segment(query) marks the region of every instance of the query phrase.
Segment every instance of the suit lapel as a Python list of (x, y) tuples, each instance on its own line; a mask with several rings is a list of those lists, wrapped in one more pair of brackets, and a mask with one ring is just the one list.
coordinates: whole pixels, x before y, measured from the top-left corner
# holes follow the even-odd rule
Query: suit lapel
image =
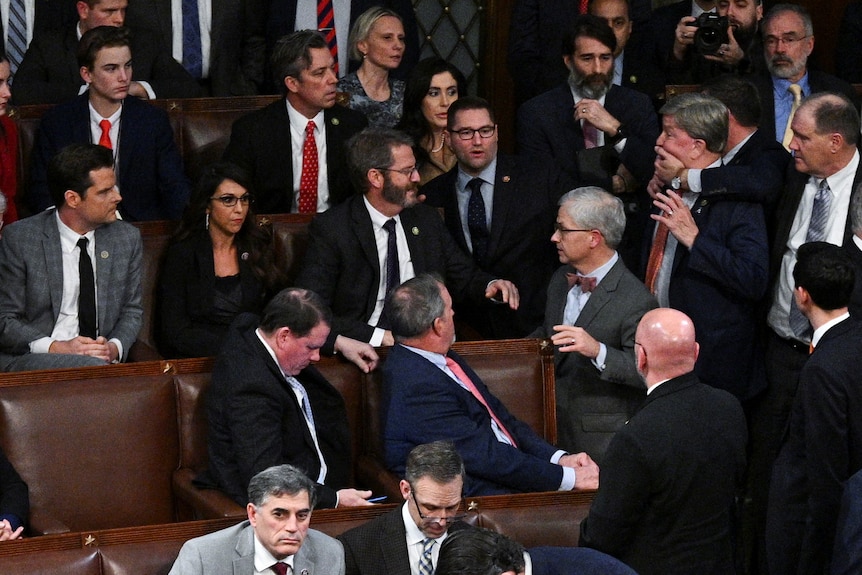
[(421, 233), (427, 233), (427, 230), (422, 230), (417, 218), (415, 209), (409, 208), (402, 211), (400, 215), (402, 226), (405, 232), (406, 239), (414, 269), (416, 275), (427, 271), (428, 265), (426, 259), (426, 255), (420, 244)]
[(99, 335), (107, 335), (104, 329), (107, 323), (108, 313), (107, 309), (109, 301), (114, 299), (110, 284), (114, 255), (111, 251), (112, 246), (109, 239), (110, 231), (103, 226), (95, 230), (94, 259), (94, 264), (96, 268), (96, 280), (97, 294), (101, 294), (97, 297)]
[(498, 154), (494, 185), (490, 237), (487, 251), (488, 261), (493, 261), (498, 250), (504, 233), (508, 228), (509, 212), (517, 207), (517, 184), (516, 177), (512, 175), (515, 171), (513, 161)]
[[(48, 211), (44, 218), (44, 223), (43, 250), (47, 270), (63, 270), (62, 257), (62, 249), (60, 241), (59, 231), (56, 221), (55, 210)], [(49, 275), (49, 291), (52, 308), (52, 312), (55, 323), (59, 315), (62, 298), (63, 288), (63, 279), (62, 274), (50, 273)]]
[(254, 556), (253, 527), (247, 525), (240, 534), (237, 540), (237, 544), (235, 548), (236, 556), (233, 561), (233, 575), (253, 575), (254, 571)]
[(380, 539), (380, 554), (382, 558), (385, 573), (392, 575), (411, 575), (411, 570), (409, 559), (409, 554), (405, 552), (406, 531), (404, 524), (400, 507), (388, 515), (385, 530), (386, 536)]
[(622, 274), (622, 259), (618, 260), (611, 269), (597, 286), (588, 299), (583, 309), (576, 320), (575, 325), (581, 327), (587, 327), (610, 300), (612, 294), (616, 289)]

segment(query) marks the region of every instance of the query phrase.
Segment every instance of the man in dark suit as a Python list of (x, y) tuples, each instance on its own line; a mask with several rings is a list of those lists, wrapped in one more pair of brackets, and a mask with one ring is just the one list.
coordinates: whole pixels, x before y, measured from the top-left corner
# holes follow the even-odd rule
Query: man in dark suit
[(568, 178), (552, 163), (526, 162), (521, 158), (497, 154), (497, 125), (490, 104), (484, 99), (468, 96), (457, 99), (448, 110), (448, 144), (457, 158), (457, 166), (422, 187), (428, 205), (443, 208), (445, 225), (462, 251), (473, 259), (478, 267), (496, 277), (509, 277), (519, 288), (520, 304), (517, 310), (489, 302), (482, 306), (467, 306), (457, 311), (487, 339), (495, 339), (523, 337), (543, 321), (547, 283), (556, 266), (555, 251), (547, 239), (559, 197), (572, 187)]
[(575, 189), (562, 197), (552, 239), (562, 265), (553, 276), (548, 287), (548, 302), (543, 325), (531, 335), (538, 337), (551, 337), (555, 347), (558, 446), (569, 451), (585, 451), (600, 465), (612, 437), (629, 419), (644, 400), (644, 390), (634, 362), (634, 334), (638, 322), (645, 312), (656, 307), (655, 299), (644, 286), (625, 266), (615, 249), (621, 238), (625, 224), (622, 202), (599, 188)]
[(459, 302), (481, 302), (492, 297), (514, 310), (519, 306), (519, 290), (509, 281), (495, 278), (477, 267), (471, 258), (458, 248), (436, 210), (418, 202), (419, 176), (409, 137), (399, 131), (383, 128), (367, 128), (348, 141), (349, 169), (356, 188), (362, 191), (339, 206), (315, 218), (310, 224), (308, 249), (296, 284), (318, 292), (334, 312), (333, 334), (341, 334), (375, 345), (392, 345), (393, 339), (384, 309), (385, 298), (394, 286), (421, 273), (432, 272), (442, 275)]
[(862, 318), (862, 194), (855, 194), (851, 199), (849, 216), (853, 235), (850, 240), (845, 242), (843, 247), (850, 257), (855, 269), (855, 280), (853, 292), (850, 299), (849, 306), (849, 310), (852, 316), (856, 318)]
[(383, 446), (386, 466), (395, 473), (403, 474), (407, 454), (417, 445), (438, 440), (451, 441), (465, 462), (465, 492), (468, 496), (520, 492), (596, 488), (599, 469), (586, 453), (569, 454), (547, 443), (524, 423), (516, 419), (457, 354), (449, 350), (455, 335), (451, 297), (443, 284), (431, 274), (423, 274), (405, 282), (391, 293), (387, 301), (388, 314), (398, 343), (389, 353), (384, 369), (382, 412)]
[(854, 83), (862, 83), (862, 51), (860, 47), (862, 43), (862, 1), (851, 1), (847, 5), (840, 22), (835, 51), (835, 71), (837, 76), (847, 82)]
[(580, 544), (618, 557), (641, 575), (734, 573), (733, 507), (745, 470), (746, 444), (746, 421), (738, 401), (727, 392), (701, 383), (693, 371), (698, 352), (693, 321), (680, 311), (662, 308), (646, 313), (637, 328), (636, 362), (647, 386), (647, 398), (644, 405), (612, 440), (602, 469), (600, 486), (587, 518), (581, 524)]
[[(753, 398), (763, 387), (759, 366), (760, 357), (756, 347), (756, 309), (767, 288), (769, 259), (767, 233), (762, 207), (757, 204), (730, 200), (710, 201), (691, 191), (682, 194), (671, 190), (657, 195), (654, 203), (657, 208), (651, 217), (657, 222), (649, 231), (653, 243), (646, 257), (646, 285), (656, 296), (660, 306), (678, 309), (691, 317), (700, 334), (700, 353), (695, 370), (700, 380), (731, 392), (742, 402)], [(677, 96), (662, 108), (663, 131), (656, 144), (689, 169), (708, 169), (720, 166), (728, 130), (728, 109), (714, 97), (690, 93)]]
[[(120, 27), (124, 25), (127, 0), (78, 0), (77, 5), (79, 19), (76, 27), (70, 27), (41, 34), (34, 38), (15, 77), (15, 92), (12, 102), (18, 105), (56, 103), (72, 98), (83, 90), (81, 77), (76, 57), (80, 37), (90, 29), (101, 26), (113, 26)], [(199, 96), (200, 92), (198, 85), (162, 46), (154, 36), (144, 30), (134, 30), (131, 36), (131, 48), (135, 56), (135, 73), (137, 80), (130, 85), (129, 94), (143, 99), (162, 98), (182, 98)]]
[[(213, 369), (212, 381), (206, 400), (209, 428), (208, 439), (209, 469), (200, 478), (201, 483), (214, 485), (241, 504), (250, 479), (258, 472), (270, 466), (285, 463), (298, 467), (317, 483), (316, 490), (321, 507), (365, 505), (372, 492), (346, 489), (351, 463), (349, 432), (344, 401), (339, 393), (310, 363), (319, 359), (319, 351), (329, 335), (331, 314), (318, 295), (308, 290), (288, 288), (276, 295), (266, 307), (261, 318), (252, 314), (240, 314), (232, 325)], [(336, 340), (335, 348), (367, 373), (376, 366), (377, 356), (368, 346), (342, 337)]]
[(678, 28), (681, 24), (681, 19), (691, 17), (696, 19), (705, 12), (716, 12), (716, 0), (679, 0), (679, 1), (658, 7), (653, 11), (647, 26), (648, 39), (655, 59), (660, 65), (663, 70), (667, 69), (668, 63), (673, 54), (674, 44), (677, 40)]
[(831, 570), (831, 575), (854, 575), (862, 571), (862, 512), (862, 470), (850, 477), (845, 486), (837, 521), (835, 545)]
[(771, 573), (828, 573), (830, 566), (838, 512), (844, 485), (854, 473), (862, 468), (862, 389), (858, 361), (862, 346), (862, 324), (847, 312), (855, 278), (854, 265), (843, 248), (824, 242), (813, 242), (800, 245), (793, 274), (795, 282), (794, 297), (798, 308), (809, 321), (813, 330), (812, 344), (814, 350), (800, 373), (799, 387), (782, 447), (772, 471), (766, 532), (767, 556)]
[(441, 545), (455, 522), (458, 529), (466, 526), (460, 522), (464, 472), (463, 461), (451, 443), (439, 441), (417, 446), (410, 451), (406, 461), (404, 478), (399, 485), (405, 503), (396, 509), (371, 521), (347, 531), (338, 537), (344, 546), (346, 563), (346, 575), (423, 575), (421, 566), (424, 556), (428, 557), (432, 566), (436, 566)]
[[(137, 228), (117, 220), (116, 211), (121, 198), (116, 185), (111, 153), (102, 147), (86, 144), (73, 144), (54, 157), (49, 168), (49, 181), (56, 208), (16, 222), (5, 229), (0, 247), (0, 269), (3, 279), (0, 283), (0, 369), (8, 371), (101, 365), (124, 360), (136, 338), (142, 322), (141, 291), (141, 238)], [(81, 288), (88, 278), (91, 286), (89, 291)]]
[(345, 575), (343, 549), (339, 542), (325, 534), (308, 528), (316, 501), (315, 486), (301, 470), (289, 465), (281, 465), (268, 468), (255, 475), (249, 483), (246, 509), (248, 520), (222, 530), (192, 539), (184, 543), (169, 575), (188, 575), (194, 573), (212, 575), (253, 575), (257, 573), (273, 573), (283, 575), (287, 573)]
[(0, 448), (0, 542), (20, 538), (29, 517), (29, 497), (27, 484), (23, 481)]
[(124, 220), (134, 221), (180, 219), (191, 192), (174, 140), (173, 132), (165, 112), (128, 95), (132, 79), (132, 56), (128, 29), (107, 26), (101, 26), (90, 30), (82, 37), (80, 55), (81, 75), (89, 86), (87, 92), (48, 111), (42, 118), (31, 164), (31, 184), (28, 201), (33, 211), (41, 211), (50, 205), (47, 176), (47, 166), (53, 156), (69, 143), (95, 142), (112, 149), (120, 188), (124, 198), (118, 209)]
[(233, 125), (229, 142), (223, 157), (247, 170), (252, 177), (257, 213), (321, 212), (342, 202), (353, 194), (346, 170), (346, 141), (368, 124), (362, 113), (335, 105), (337, 78), (334, 69), (334, 62), (323, 36), (316, 31), (302, 30), (280, 39), (273, 55), (274, 76), (281, 80), (281, 89), (285, 98), (238, 119)]
[[(11, 72), (14, 77), (29, 44), (35, 36), (50, 31), (63, 29), (72, 25), (77, 21), (77, 15), (75, 7), (75, 0), (34, 0), (30, 2), (24, 2), (24, 12), (19, 20), (14, 18), (10, 9), (7, 17), (0, 26), (0, 38), (4, 39), (5, 53), (9, 60)], [(18, 45), (13, 41), (13, 37), (17, 32), (23, 41)], [(3, 4), (5, 10), (12, 4), (11, 0), (6, 0)], [(29, 14), (28, 8), (34, 12)]]
[[(131, 27), (144, 28), (156, 34), (161, 45), (171, 47), (172, 56), (179, 62), (183, 63), (190, 74), (201, 81), (208, 96), (233, 96), (258, 94), (264, 84), (264, 65), (265, 53), (263, 23), (266, 14), (263, 0), (213, 0), (208, 3), (200, 3), (204, 9), (202, 18), (198, 18), (198, 3), (194, 2), (194, 20), (198, 22), (199, 46), (198, 60), (191, 54), (184, 53), (183, 12), (172, 13), (172, 0), (132, 0), (128, 7), (127, 20)], [(272, 80), (266, 79), (267, 88)]]

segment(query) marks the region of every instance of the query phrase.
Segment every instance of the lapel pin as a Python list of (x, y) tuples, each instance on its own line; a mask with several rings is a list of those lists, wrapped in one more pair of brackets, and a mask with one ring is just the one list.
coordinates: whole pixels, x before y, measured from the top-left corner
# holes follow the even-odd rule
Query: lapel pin
[(511, 177), (507, 175), (506, 175), (502, 177), (502, 182), (507, 183), (508, 183), (511, 181)]
[(415, 226), (413, 228), (412, 226), (411, 232), (414, 236), (418, 236), (419, 234), (419, 228)]
[(332, 118), (331, 120), (331, 124), (335, 126), (337, 126), (340, 124), (340, 120), (337, 118)]
[(629, 79), (630, 83), (634, 84), (637, 83), (638, 80), (636, 75), (631, 75)]
[(109, 252), (106, 250), (104, 250), (100, 252), (100, 257), (103, 259), (107, 259), (109, 256)]

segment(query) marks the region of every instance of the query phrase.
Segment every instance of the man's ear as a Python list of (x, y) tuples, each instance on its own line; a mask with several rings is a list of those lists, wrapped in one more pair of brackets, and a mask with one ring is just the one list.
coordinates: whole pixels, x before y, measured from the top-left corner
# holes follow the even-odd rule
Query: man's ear
[(92, 81), (92, 77), (90, 71), (87, 67), (83, 66), (79, 69), (80, 76), (88, 86)]

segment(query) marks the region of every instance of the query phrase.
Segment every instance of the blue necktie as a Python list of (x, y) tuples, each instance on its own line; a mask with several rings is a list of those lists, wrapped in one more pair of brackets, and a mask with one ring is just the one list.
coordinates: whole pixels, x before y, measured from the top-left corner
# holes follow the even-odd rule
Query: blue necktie
[(15, 74), (22, 60), (27, 49), (26, 32), (26, 21), (25, 0), (10, 0), (8, 23), (7, 54), (10, 64), (11, 74)]
[(183, 40), (183, 66), (194, 78), (199, 79), (202, 77), (202, 60), (201, 35), (198, 8), (198, 0), (182, 0)]
[(468, 204), (467, 217), (468, 228), (471, 239), (473, 257), (479, 267), (483, 267), (487, 256), (487, 251), (489, 239), (489, 233), (486, 221), (486, 213), (484, 200), (481, 191), (482, 180), (479, 178), (472, 178), (467, 185), (471, 192)]

